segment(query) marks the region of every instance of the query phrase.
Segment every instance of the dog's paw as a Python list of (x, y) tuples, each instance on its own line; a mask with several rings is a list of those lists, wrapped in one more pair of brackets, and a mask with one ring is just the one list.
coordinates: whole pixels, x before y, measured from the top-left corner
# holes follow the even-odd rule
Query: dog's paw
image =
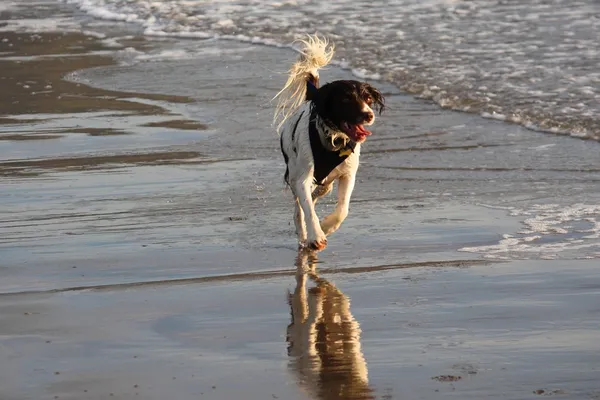
[(319, 240), (319, 239), (311, 241), (307, 241), (305, 245), (305, 247), (311, 250), (320, 251), (326, 248), (327, 244), (327, 239), (325, 238), (323, 238)]

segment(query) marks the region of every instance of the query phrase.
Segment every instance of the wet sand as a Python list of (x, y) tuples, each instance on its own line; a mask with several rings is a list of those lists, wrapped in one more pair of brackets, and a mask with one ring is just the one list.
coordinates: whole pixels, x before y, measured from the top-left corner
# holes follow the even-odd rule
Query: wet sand
[[(282, 181), (283, 165), (271, 123), (271, 98), (285, 79), (283, 73), (295, 55), (287, 50), (221, 41), (148, 40), (134, 35), (121, 40), (130, 50), (119, 53), (94, 36), (78, 35), (3, 33), (0, 66), (3, 73), (0, 124), (0, 389), (1, 399), (198, 399), (434, 399), (448, 396), (459, 399), (531, 399), (548, 395), (568, 399), (598, 399), (600, 290), (597, 260), (523, 260), (500, 262), (458, 249), (497, 243), (506, 232), (518, 232), (522, 221), (501, 206), (572, 196), (592, 203), (598, 196), (597, 149), (582, 141), (540, 134), (475, 116), (444, 111), (431, 104), (415, 100), (382, 83), (389, 105), (364, 149), (350, 216), (317, 259), (297, 253), (291, 218), (292, 204)], [(194, 57), (116, 63), (114, 56), (126, 59), (143, 51), (156, 56), (173, 47), (186, 48)], [(346, 71), (332, 68), (323, 73), (324, 81), (350, 76)], [(320, 215), (334, 205), (331, 197), (320, 206)]]
[[(450, 396), (463, 399), (498, 398), (522, 399), (537, 398), (536, 390), (559, 391), (563, 399), (592, 399), (598, 397), (597, 289), (595, 263), (582, 261), (573, 266), (552, 260), (542, 267), (535, 261), (461, 268), (430, 268), (426, 266), (380, 271), (321, 273), (317, 276), (291, 274), (169, 285), (2, 296), (0, 301), (3, 319), (2, 328), (2, 398), (63, 398), (74, 399), (133, 398), (162, 399), (166, 398), (255, 399), (364, 399), (369, 393), (381, 398), (435, 399)], [(322, 263), (316, 269), (337, 267), (334, 263)], [(286, 289), (292, 293), (289, 306), (286, 299)], [(350, 394), (342, 388), (356, 388)]]

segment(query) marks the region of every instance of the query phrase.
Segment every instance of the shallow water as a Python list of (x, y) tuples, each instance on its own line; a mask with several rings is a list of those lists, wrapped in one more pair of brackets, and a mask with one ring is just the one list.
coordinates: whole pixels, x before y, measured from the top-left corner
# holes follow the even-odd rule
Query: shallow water
[[(266, 258), (277, 270), (290, 262), (283, 255), (295, 246), (288, 218), (290, 204), (282, 183), (281, 158), (271, 122), (272, 106), (269, 101), (285, 80), (283, 72), (295, 56), (292, 51), (228, 41), (183, 41), (176, 38), (147, 41), (126, 31), (116, 35), (76, 36), (81, 43), (89, 43), (94, 50), (110, 51), (118, 64), (69, 72), (67, 82), (51, 74), (53, 88), (75, 92), (65, 101), (32, 101), (38, 96), (61, 96), (57, 91), (39, 95), (33, 87), (15, 95), (21, 107), (37, 107), (38, 113), (6, 115), (0, 147), (5, 155), (0, 170), (11, 182), (0, 196), (3, 207), (2, 243), (6, 261), (17, 267), (43, 254), (49, 266), (72, 260), (77, 264), (87, 252), (89, 261), (105, 254), (122, 269), (135, 281), (138, 268), (150, 259), (165, 260), (160, 252), (191, 252), (202, 242), (207, 271), (218, 271), (217, 256), (230, 252), (230, 261), (245, 271), (256, 269)], [(331, 250), (350, 264), (359, 253), (370, 254), (365, 266), (397, 262), (397, 251), (407, 260), (462, 258), (481, 254), (488, 259), (580, 259), (600, 257), (597, 143), (535, 132), (466, 114), (446, 112), (424, 101), (415, 101), (381, 81), (377, 84), (388, 96), (388, 111), (375, 123), (374, 134), (364, 147), (351, 216), (345, 224), (343, 241), (331, 241)], [(95, 272), (82, 280), (76, 270), (67, 272), (73, 279), (60, 286), (78, 286), (93, 277), (91, 284), (112, 283), (114, 275)], [(334, 68), (322, 72), (324, 81), (348, 77), (349, 72)], [(141, 243), (143, 253), (127, 255), (127, 243)], [(61, 276), (42, 284), (34, 278), (31, 288), (54, 286)], [(193, 270), (196, 258), (191, 255), (182, 265), (182, 271)], [(39, 249), (29, 254), (13, 246), (16, 242)], [(161, 267), (147, 279), (165, 279)], [(57, 115), (45, 112), (48, 104), (63, 111)], [(331, 207), (332, 197), (319, 206), (323, 213)], [(171, 59), (172, 52), (185, 52), (187, 58)], [(72, 220), (72, 202), (82, 195)], [(33, 203), (23, 211), (23, 194)], [(44, 140), (14, 140), (18, 137), (32, 139), (45, 134)], [(78, 47), (66, 42), (63, 53)], [(191, 121), (195, 129), (182, 129)], [(114, 111), (94, 111), (93, 106)], [(53, 58), (42, 61), (53, 67)], [(176, 277), (190, 277), (187, 271)], [(231, 273), (241, 271), (230, 265)]]
[(337, 46), (336, 59), (360, 76), (379, 77), (395, 83), (405, 90), (435, 101), (444, 107), (479, 113), (487, 117), (520, 123), (530, 128), (600, 140), (600, 74), (596, 66), (600, 63), (600, 6), (593, 0), (516, 1), (398, 0), (375, 4), (367, 1), (315, 1), (268, 2), (247, 0), (223, 1), (69, 0), (94, 17), (136, 23), (149, 35), (205, 38), (222, 37), (269, 44), (288, 45), (299, 35), (316, 31), (326, 34)]

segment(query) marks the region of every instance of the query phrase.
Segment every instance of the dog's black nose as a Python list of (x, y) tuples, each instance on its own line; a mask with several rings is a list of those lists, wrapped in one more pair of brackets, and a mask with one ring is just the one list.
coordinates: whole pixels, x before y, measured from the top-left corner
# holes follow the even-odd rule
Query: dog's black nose
[(363, 112), (362, 114), (362, 118), (364, 122), (370, 122), (373, 120), (374, 116), (373, 112), (369, 111), (367, 112)]

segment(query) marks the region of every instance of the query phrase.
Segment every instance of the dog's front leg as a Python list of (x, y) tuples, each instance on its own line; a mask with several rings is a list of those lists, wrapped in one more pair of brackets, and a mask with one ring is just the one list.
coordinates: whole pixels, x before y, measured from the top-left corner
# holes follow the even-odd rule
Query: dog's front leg
[(297, 180), (295, 184), (295, 190), (301, 210), (299, 212), (303, 212), (307, 230), (307, 240), (306, 244), (308, 248), (315, 250), (321, 250), (325, 248), (327, 244), (327, 239), (321, 228), (318, 217), (315, 212), (311, 194), (312, 169), (309, 174), (303, 179)]
[(355, 181), (355, 174), (347, 174), (349, 175), (344, 175), (339, 178), (338, 191), (338, 200), (334, 211), (323, 219), (320, 224), (323, 232), (327, 235), (336, 231), (347, 216), (349, 211), (349, 204)]
[(306, 242), (307, 236), (304, 213), (300, 206), (298, 197), (295, 197), (295, 208), (294, 219), (296, 230), (298, 240), (300, 245), (302, 245)]

